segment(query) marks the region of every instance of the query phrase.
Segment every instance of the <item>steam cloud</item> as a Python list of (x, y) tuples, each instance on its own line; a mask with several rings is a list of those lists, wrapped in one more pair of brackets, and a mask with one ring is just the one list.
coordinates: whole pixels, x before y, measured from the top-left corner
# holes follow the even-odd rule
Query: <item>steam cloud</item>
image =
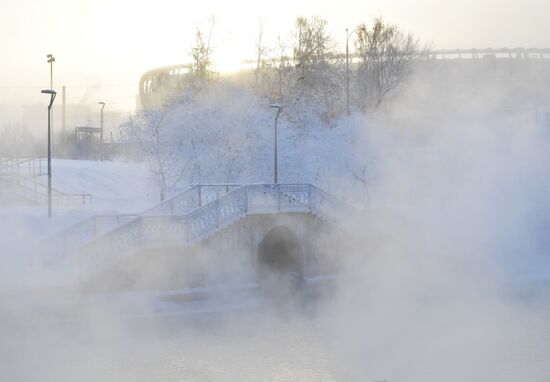
[[(547, 227), (550, 196), (548, 170), (549, 156), (547, 132), (523, 119), (489, 118), (481, 112), (483, 96), (474, 100), (462, 99), (462, 108), (444, 116), (434, 111), (441, 100), (431, 100), (430, 107), (404, 98), (386, 118), (355, 116), (354, 122), (364, 134), (355, 140), (357, 152), (344, 154), (367, 163), (372, 208), (352, 223), (354, 242), (333, 243), (334, 255), (342, 264), (333, 292), (315, 303), (273, 305), (255, 301), (248, 309), (223, 309), (209, 304), (199, 315), (154, 315), (160, 303), (149, 294), (83, 295), (75, 291), (34, 289), (24, 292), (2, 291), (0, 310), (0, 380), (83, 380), (98, 381), (204, 380), (227, 381), (260, 380), (425, 381), (547, 381), (550, 376), (550, 326), (548, 318), (548, 286), (537, 276), (549, 274)], [(35, 268), (41, 252), (35, 247), (32, 256), (15, 247), (25, 239), (28, 223), (4, 224), (2, 242), (12, 241), (2, 252), (2, 277), (18, 271), (19, 276)], [(336, 173), (323, 176), (326, 182), (341, 180)], [(26, 256), (27, 261), (16, 260), (13, 255)], [(237, 297), (232, 303), (243, 304)]]

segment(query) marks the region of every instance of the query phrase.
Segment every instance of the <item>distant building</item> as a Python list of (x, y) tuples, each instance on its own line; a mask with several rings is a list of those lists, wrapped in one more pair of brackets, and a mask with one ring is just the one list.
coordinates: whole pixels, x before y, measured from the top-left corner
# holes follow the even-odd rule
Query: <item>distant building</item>
[[(521, 100), (522, 105), (498, 105), (502, 107), (535, 106), (537, 96), (542, 103), (550, 105), (550, 49), (539, 49), (509, 48), (490, 49), (474, 49), (432, 50), (419, 57), (417, 64), (420, 70), (416, 74), (425, 79), (431, 76), (438, 81), (442, 80), (442, 86), (448, 87), (443, 91), (459, 87), (470, 86), (473, 91), (482, 86), (487, 86), (501, 89), (506, 87), (505, 91), (516, 94), (514, 101)], [(190, 65), (173, 65), (149, 70), (142, 75), (139, 86), (139, 103), (142, 109), (149, 110), (158, 108), (175, 96), (183, 87), (186, 79), (189, 75)], [(224, 76), (240, 80), (248, 78), (245, 73), (254, 73), (250, 66), (240, 74)], [(532, 86), (539, 87), (537, 95), (531, 94)], [(338, 55), (337, 59), (343, 59), (344, 55)]]
[[(68, 139), (74, 139), (75, 127), (82, 126), (86, 126), (100, 128), (100, 110), (99, 105), (81, 104), (67, 104), (65, 110), (65, 123), (63, 127), (62, 122), (62, 104), (56, 100), (52, 108), (52, 128), (54, 136), (58, 136), (62, 134)], [(35, 128), (46, 123), (47, 113), (47, 108), (43, 105), (34, 105), (32, 106), (23, 106), (22, 111), (22, 121), (27, 125), (33, 127), (33, 131), (38, 132), (46, 132), (42, 129)], [(106, 108), (104, 114), (104, 138), (106, 142), (110, 141), (112, 132), (115, 139), (118, 135), (118, 126), (128, 117), (123, 113), (110, 111)]]
[(174, 65), (154, 69), (146, 72), (141, 77), (139, 85), (139, 96), (141, 108), (147, 110), (158, 108), (165, 102), (178, 93), (183, 87), (184, 80), (189, 75), (190, 65)]

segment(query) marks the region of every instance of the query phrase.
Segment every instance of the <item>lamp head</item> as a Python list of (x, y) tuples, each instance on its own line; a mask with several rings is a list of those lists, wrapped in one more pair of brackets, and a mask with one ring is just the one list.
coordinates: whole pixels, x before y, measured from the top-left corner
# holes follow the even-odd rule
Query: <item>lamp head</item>
[(269, 105), (270, 108), (274, 108), (281, 109), (281, 106), (278, 104), (273, 104)]
[(55, 93), (57, 92), (52, 89), (45, 89), (40, 91), (42, 92), (40, 93), (46, 94), (51, 94), (49, 95), (57, 94)]

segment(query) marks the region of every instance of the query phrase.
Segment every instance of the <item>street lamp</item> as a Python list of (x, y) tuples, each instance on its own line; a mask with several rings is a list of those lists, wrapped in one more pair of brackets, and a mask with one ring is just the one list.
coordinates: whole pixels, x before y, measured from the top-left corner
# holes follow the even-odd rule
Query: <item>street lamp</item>
[(56, 92), (52, 89), (46, 89), (41, 91), (41, 93), (50, 95), (50, 102), (48, 108), (48, 160), (47, 164), (48, 170), (48, 217), (51, 218), (52, 216), (52, 198), (51, 175), (51, 123), (50, 125), (51, 117), (51, 109), (56, 96)]
[(100, 132), (100, 144), (101, 154), (101, 158), (103, 158), (103, 123), (104, 125), (103, 111), (106, 104), (104, 103), (106, 102), (98, 102), (98, 104), (102, 105), (101, 108), (101, 113)]
[(53, 62), (55, 62), (55, 58), (52, 54), (48, 54), (47, 57), (47, 61), (50, 65), (50, 89), (53, 89)]
[(268, 107), (275, 109), (277, 109), (277, 113), (275, 118), (274, 139), (274, 184), (278, 184), (278, 145), (277, 124), (278, 118), (280, 114), (281, 110), (281, 106), (277, 104), (272, 104)]
[(347, 28), (345, 29), (346, 33), (346, 110), (348, 117), (350, 114), (350, 84), (349, 61), (349, 39), (353, 33), (361, 31), (365, 32), (366, 30), (364, 26), (362, 26), (355, 29), (350, 33), (348, 33), (348, 29)]

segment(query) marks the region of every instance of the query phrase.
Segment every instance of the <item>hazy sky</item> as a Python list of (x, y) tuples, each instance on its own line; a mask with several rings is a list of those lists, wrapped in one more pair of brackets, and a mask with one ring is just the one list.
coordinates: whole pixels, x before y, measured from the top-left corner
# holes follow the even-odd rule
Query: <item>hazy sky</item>
[(329, 1), (315, 0), (295, 1), (202, 0), (197, 2), (166, 0), (0, 0), (0, 30), (2, 53), (0, 68), (0, 124), (13, 119), (22, 104), (46, 104), (39, 88), (49, 87), (49, 67), (46, 61), (46, 53), (53, 53), (57, 60), (54, 65), (54, 89), (66, 84), (68, 91), (67, 102), (97, 104), (98, 99), (107, 102), (111, 109), (129, 110), (134, 107), (139, 78), (144, 71), (155, 67), (188, 62), (196, 25), (205, 26), (210, 15), (215, 13), (217, 21), (213, 39), (215, 65), (221, 70), (233, 68), (241, 59), (254, 58), (259, 16), (265, 18), (265, 39), (268, 44), (280, 36), (287, 37), (296, 15), (319, 15), (327, 19), (332, 36), (343, 45), (346, 27), (353, 28), (359, 21), (369, 21), (380, 15), (408, 32), (412, 32), (435, 48), (536, 47), (550, 47), (550, 0), (501, 1), (491, 0), (373, 0), (369, 1), (347, 0)]

